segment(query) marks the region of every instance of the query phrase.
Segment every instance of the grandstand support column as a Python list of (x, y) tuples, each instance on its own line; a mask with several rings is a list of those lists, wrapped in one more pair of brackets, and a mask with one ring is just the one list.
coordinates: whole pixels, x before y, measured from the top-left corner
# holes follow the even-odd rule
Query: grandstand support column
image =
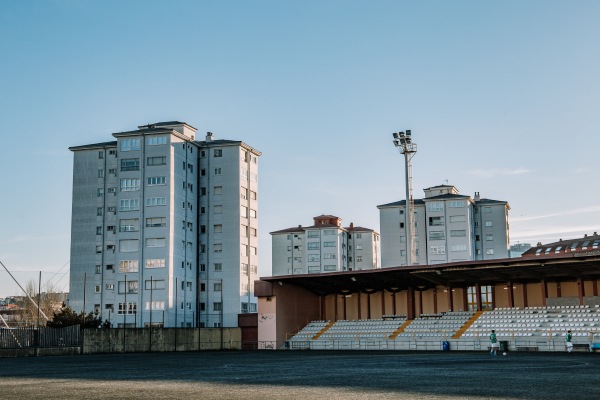
[(338, 319), (338, 296), (336, 293), (334, 296), (334, 321), (337, 321)]
[(419, 315), (422, 315), (423, 313), (423, 292), (422, 288), (419, 288), (418, 293), (419, 291)]
[(393, 292), (392, 293), (392, 311), (393, 315), (397, 315), (396, 310), (396, 291), (395, 291)]
[(385, 289), (383, 289), (381, 293), (381, 308), (382, 316), (386, 315), (385, 306)]
[(323, 295), (321, 295), (319, 296), (320, 308), (320, 314), (319, 319), (321, 320), (325, 320), (326, 311), (325, 308), (325, 299)]
[(525, 283), (523, 283), (522, 290), (523, 302), (523, 306), (524, 308), (528, 307), (527, 287), (527, 284)]
[(468, 297), (467, 293), (468, 289), (467, 287), (464, 287), (460, 290), (462, 290), (462, 298), (463, 306), (462, 310), (464, 311), (468, 311)]
[(345, 295), (344, 294), (342, 298), (343, 300), (342, 304), (343, 306), (343, 320), (347, 320), (347, 296)]
[(451, 285), (448, 285), (447, 288), (447, 292), (448, 300), (447, 298), (448, 304), (448, 311), (453, 312), (454, 310), (453, 294)]
[(437, 314), (437, 308), (438, 310), (437, 303), (437, 288), (433, 288), (433, 302), (434, 314)]
[(409, 286), (407, 290), (407, 307), (406, 313), (408, 321), (409, 320), (414, 320), (415, 318), (415, 295), (414, 290), (412, 286)]
[(556, 282), (556, 286), (557, 296), (558, 298), (562, 297), (561, 288), (561, 284), (560, 282)]
[(514, 306), (514, 297), (513, 284), (510, 280), (507, 285), (507, 289), (508, 305), (509, 308), (513, 308)]
[(492, 300), (491, 298), (492, 306), (492, 310), (496, 308), (496, 295), (497, 289), (495, 285), (492, 285), (491, 288), (491, 292)]
[(541, 283), (540, 283), (542, 294), (542, 304), (545, 308), (547, 305), (547, 283), (545, 279), (542, 279)]
[(477, 306), (477, 310), (475, 311), (482, 311), (482, 302), (481, 285), (479, 282), (476, 286), (476, 296), (477, 300), (476, 302)]
[(598, 296), (598, 288), (597, 281), (595, 278), (592, 282), (593, 297), (594, 296)]
[(367, 293), (367, 319), (371, 319), (371, 293)]
[(579, 305), (583, 305), (583, 299), (585, 295), (585, 292), (584, 283), (581, 277), (577, 280), (578, 291), (579, 303)]
[(358, 318), (359, 320), (362, 319), (361, 306), (361, 292), (359, 291), (357, 295), (357, 300)]

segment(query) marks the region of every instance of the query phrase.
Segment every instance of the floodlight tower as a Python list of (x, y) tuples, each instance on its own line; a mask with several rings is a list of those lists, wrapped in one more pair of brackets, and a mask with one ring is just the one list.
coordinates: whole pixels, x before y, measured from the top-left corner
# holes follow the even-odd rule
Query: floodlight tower
[(401, 154), (404, 155), (405, 163), (406, 204), (406, 213), (407, 215), (405, 219), (406, 239), (407, 266), (413, 265), (415, 259), (416, 247), (414, 241), (414, 202), (412, 190), (412, 172), (411, 161), (417, 150), (417, 144), (412, 142), (411, 130), (406, 130), (406, 133), (404, 132), (393, 133), (393, 142)]

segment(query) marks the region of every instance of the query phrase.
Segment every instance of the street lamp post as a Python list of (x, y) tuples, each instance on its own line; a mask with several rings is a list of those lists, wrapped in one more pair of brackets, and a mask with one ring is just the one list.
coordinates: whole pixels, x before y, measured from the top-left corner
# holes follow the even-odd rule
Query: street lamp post
[(406, 130), (406, 133), (404, 132), (393, 133), (393, 142), (400, 154), (404, 155), (405, 163), (406, 202), (406, 211), (407, 217), (405, 218), (406, 242), (407, 266), (413, 265), (415, 258), (414, 233), (414, 202), (412, 192), (412, 172), (411, 161), (417, 150), (417, 144), (412, 142), (411, 130)]

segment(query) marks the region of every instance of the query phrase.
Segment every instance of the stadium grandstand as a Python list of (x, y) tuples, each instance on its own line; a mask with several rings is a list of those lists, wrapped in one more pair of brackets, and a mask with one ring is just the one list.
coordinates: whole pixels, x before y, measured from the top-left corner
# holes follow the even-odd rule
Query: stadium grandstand
[(489, 347), (489, 335), (492, 329), (496, 331), (502, 350), (551, 351), (565, 351), (565, 336), (568, 330), (572, 330), (575, 349), (583, 351), (600, 350), (600, 298), (597, 293), (600, 276), (600, 236), (596, 232), (592, 235), (533, 247), (517, 258), (387, 268), (375, 270), (265, 277), (255, 282), (258, 305), (258, 347), (284, 349), (449, 350), (483, 350)]

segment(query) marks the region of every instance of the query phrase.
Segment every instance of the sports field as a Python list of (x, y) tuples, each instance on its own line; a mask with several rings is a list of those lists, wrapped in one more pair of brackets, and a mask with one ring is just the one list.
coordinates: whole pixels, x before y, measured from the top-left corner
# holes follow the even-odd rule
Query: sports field
[(578, 399), (600, 399), (600, 354), (584, 353), (510, 353), (493, 357), (483, 352), (421, 352), (264, 351), (258, 352), (149, 353), (25, 358), (0, 358), (0, 399), (282, 399)]

